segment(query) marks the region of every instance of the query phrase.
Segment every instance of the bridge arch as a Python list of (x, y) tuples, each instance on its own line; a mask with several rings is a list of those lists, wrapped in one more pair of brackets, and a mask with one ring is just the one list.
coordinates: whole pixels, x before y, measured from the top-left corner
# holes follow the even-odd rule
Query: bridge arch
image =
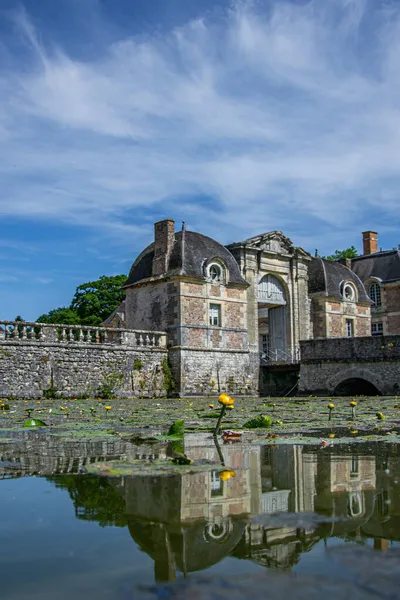
[(381, 395), (383, 392), (383, 381), (368, 369), (354, 366), (346, 369), (341, 370), (328, 379), (328, 387), (331, 394), (336, 395), (373, 395), (377, 394)]

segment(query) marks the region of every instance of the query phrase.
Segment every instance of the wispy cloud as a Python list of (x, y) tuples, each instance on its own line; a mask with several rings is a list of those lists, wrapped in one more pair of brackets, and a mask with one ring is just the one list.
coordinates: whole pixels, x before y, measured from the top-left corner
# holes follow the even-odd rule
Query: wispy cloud
[(24, 9), (15, 14), (15, 25), (29, 50), (29, 59), (14, 57), (0, 73), (0, 91), (7, 100), (0, 109), (0, 165), (3, 190), (0, 211), (3, 215), (28, 216), (98, 227), (116, 237), (140, 240), (151, 235), (152, 213), (186, 217), (190, 226), (226, 241), (279, 227), (299, 241), (323, 244), (353, 230), (371, 226), (369, 215), (374, 212), (374, 226), (383, 229), (398, 215), (400, 120), (400, 5), (379, 0), (315, 0), (300, 4), (280, 1), (239, 2), (223, 15), (191, 22), (164, 35), (132, 37), (103, 48), (97, 59), (77, 60), (68, 55), (55, 38), (46, 46)]

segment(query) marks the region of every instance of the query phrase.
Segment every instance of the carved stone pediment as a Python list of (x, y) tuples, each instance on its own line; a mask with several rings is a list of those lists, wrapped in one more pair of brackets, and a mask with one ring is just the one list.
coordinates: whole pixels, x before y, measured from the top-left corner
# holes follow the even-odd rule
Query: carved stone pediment
[(245, 243), (246, 247), (272, 252), (279, 254), (292, 254), (294, 250), (292, 241), (281, 232), (279, 231), (274, 231), (270, 232), (267, 232), (246, 240)]

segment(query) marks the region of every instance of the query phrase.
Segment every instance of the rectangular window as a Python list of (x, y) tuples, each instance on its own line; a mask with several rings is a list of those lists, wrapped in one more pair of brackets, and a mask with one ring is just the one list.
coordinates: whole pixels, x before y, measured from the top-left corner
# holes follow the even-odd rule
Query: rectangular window
[(349, 337), (353, 337), (354, 335), (354, 323), (352, 319), (346, 319), (346, 336)]
[(212, 497), (219, 496), (223, 495), (223, 482), (221, 479), (219, 475), (219, 471), (213, 471), (210, 473), (211, 479), (211, 495)]
[(383, 335), (383, 323), (381, 322), (377, 322), (379, 323), (372, 323), (371, 326), (371, 335)]
[(269, 351), (269, 336), (266, 334), (261, 334), (261, 345), (261, 351), (264, 353), (268, 353)]
[(218, 304), (210, 304), (209, 309), (209, 320), (210, 326), (217, 327), (221, 327), (221, 306)]
[(354, 477), (358, 475), (359, 473), (359, 463), (358, 456), (354, 455), (353, 454), (351, 458), (350, 471), (350, 475)]

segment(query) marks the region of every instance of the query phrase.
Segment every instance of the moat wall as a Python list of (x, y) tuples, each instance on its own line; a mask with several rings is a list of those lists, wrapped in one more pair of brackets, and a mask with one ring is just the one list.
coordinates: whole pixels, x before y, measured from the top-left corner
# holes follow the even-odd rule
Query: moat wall
[(125, 347), (108, 344), (49, 344), (44, 342), (11, 340), (0, 344), (0, 397), (11, 397), (38, 398), (44, 395), (66, 397), (71, 397), (97, 395), (106, 397), (110, 394), (120, 397), (157, 397), (166, 395), (162, 363), (167, 357), (166, 348), (139, 348)]

